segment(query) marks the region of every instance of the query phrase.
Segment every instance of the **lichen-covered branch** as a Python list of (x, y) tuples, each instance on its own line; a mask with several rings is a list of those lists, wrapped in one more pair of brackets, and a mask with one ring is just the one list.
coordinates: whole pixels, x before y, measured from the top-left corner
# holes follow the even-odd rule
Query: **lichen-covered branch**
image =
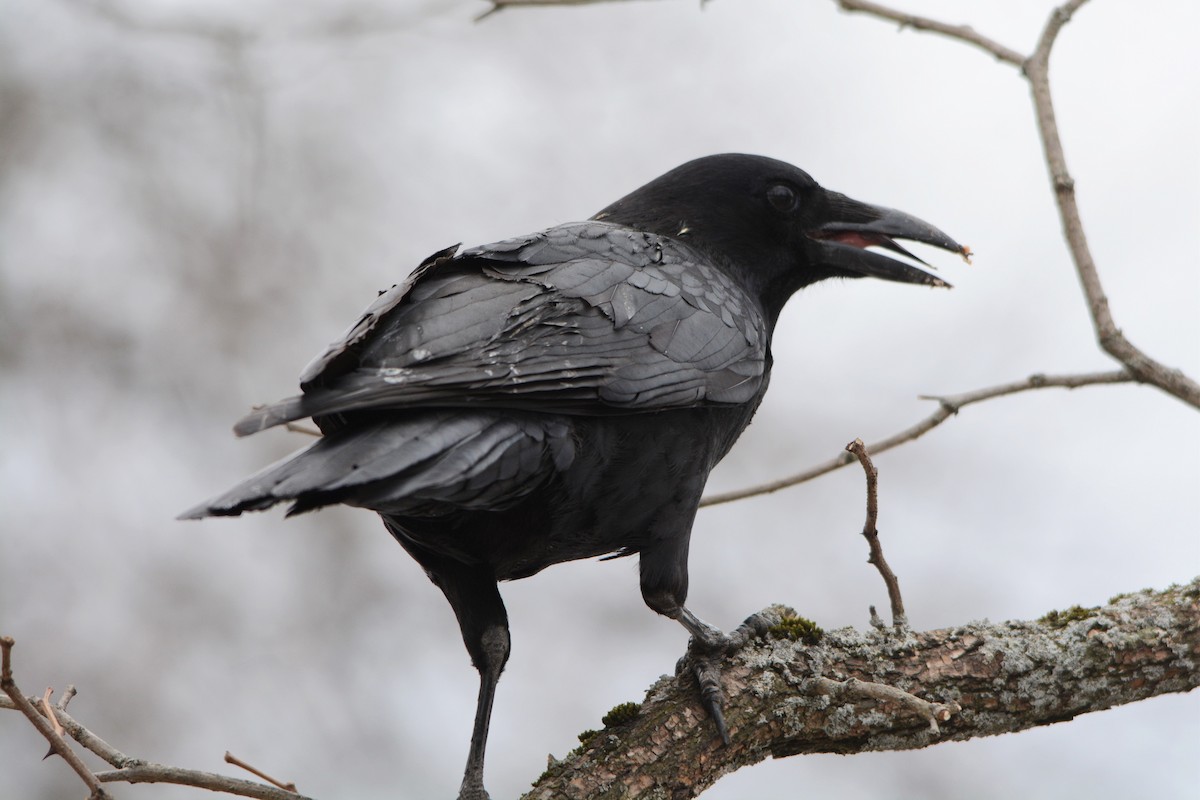
[(1107, 607), (1053, 612), (1034, 622), (972, 623), (959, 627), (898, 636), (893, 632), (842, 630), (827, 633), (816, 646), (774, 637), (752, 643), (721, 667), (732, 745), (722, 747), (698, 701), (694, 678), (662, 677), (649, 691), (639, 713), (632, 720), (592, 735), (584, 747), (552, 765), (523, 800), (573, 800), (581, 798), (690, 798), (698, 795), (723, 775), (768, 758), (820, 752), (849, 754), (867, 751), (916, 749), (940, 742), (1009, 733), (1172, 692), (1186, 692), (1200, 685), (1200, 577), (1183, 587), (1118, 596)]

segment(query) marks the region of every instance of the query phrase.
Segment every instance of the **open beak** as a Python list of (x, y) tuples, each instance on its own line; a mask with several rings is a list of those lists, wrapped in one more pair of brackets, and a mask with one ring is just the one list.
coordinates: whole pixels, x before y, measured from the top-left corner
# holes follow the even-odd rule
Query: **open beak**
[(969, 262), (971, 251), (928, 223), (898, 210), (862, 203), (835, 192), (827, 192), (832, 219), (809, 233), (815, 263), (837, 270), (887, 280), (950, 288), (950, 284), (925, 270), (866, 248), (876, 246), (901, 254), (922, 264), (929, 265), (899, 245), (894, 238), (924, 243), (959, 254)]

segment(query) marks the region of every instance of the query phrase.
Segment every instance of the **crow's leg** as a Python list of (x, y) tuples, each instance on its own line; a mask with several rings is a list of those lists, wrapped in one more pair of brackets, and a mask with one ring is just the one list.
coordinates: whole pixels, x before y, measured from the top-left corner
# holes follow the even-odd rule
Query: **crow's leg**
[(677, 673), (686, 668), (690, 669), (696, 678), (700, 689), (702, 703), (713, 719), (719, 735), (725, 745), (730, 745), (730, 737), (723, 713), (724, 694), (721, 688), (720, 662), (725, 656), (742, 648), (752, 639), (765, 635), (772, 622), (759, 613), (749, 617), (734, 631), (727, 634), (700, 620), (685, 608), (681, 607), (682, 615), (677, 619), (693, 634), (686, 654), (677, 665)]
[(724, 696), (720, 683), (720, 662), (722, 657), (741, 648), (753, 637), (763, 635), (769, 626), (769, 621), (756, 613), (729, 635), (700, 619), (684, 605), (688, 589), (687, 562), (688, 541), (686, 536), (660, 541), (653, 547), (643, 549), (640, 558), (641, 587), (644, 600), (651, 609), (681, 623), (692, 635), (687, 654), (680, 662), (679, 669), (689, 665), (699, 684), (702, 703), (710, 715), (724, 744), (731, 743), (722, 709)]
[(446, 559), (431, 565), (429, 559), (421, 559), (434, 583), (442, 589), (457, 616), (465, 645), (474, 665), (480, 673), (480, 686), (473, 730), (459, 800), (488, 800), (489, 796), (483, 785), (483, 766), (491, 713), (497, 684), (510, 652), (510, 637), (506, 612), (494, 577), (489, 570)]

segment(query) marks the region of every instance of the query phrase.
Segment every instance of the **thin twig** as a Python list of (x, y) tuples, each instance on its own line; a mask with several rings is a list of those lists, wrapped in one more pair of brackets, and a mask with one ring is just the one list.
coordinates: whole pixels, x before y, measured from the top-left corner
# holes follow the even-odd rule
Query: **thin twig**
[(287, 791), (294, 793), (298, 793), (296, 784), (292, 782), (282, 782), (272, 777), (226, 751), (224, 755), (225, 762), (239, 767), (247, 771), (265, 781)]
[(61, 756), (89, 788), (91, 800), (105, 800), (110, 797), (105, 791), (97, 778), (82, 762), (66, 742), (20, 691), (13, 678), (11, 668), (11, 651), (15, 643), (11, 636), (0, 637), (0, 690), (7, 694), (17, 710), (21, 711), (50, 744), (51, 750)]
[(1088, 305), (1098, 343), (1106, 353), (1124, 365), (1143, 382), (1151, 384), (1196, 408), (1200, 408), (1200, 385), (1181, 371), (1161, 364), (1133, 345), (1115, 323), (1084, 230), (1076, 198), (1074, 181), (1068, 170), (1063, 147), (1059, 134), (1049, 82), (1049, 57), (1061, 29), (1088, 0), (1070, 0), (1052, 11), (1033, 54), (1025, 58), (964, 26), (956, 26), (908, 14), (865, 0), (837, 0), (841, 9), (859, 11), (919, 29), (938, 33), (977, 47), (1008, 63), (1019, 66), (1030, 84), (1037, 123), (1065, 238)]
[(992, 54), (999, 60), (1021, 67), (1026, 59), (1023, 55), (979, 33), (967, 25), (956, 26), (925, 17), (906, 13), (864, 0), (838, 0), (838, 4), (841, 9), (848, 12), (861, 12), (900, 23), (901, 27), (908, 27), (917, 30), (935, 32), (973, 44)]
[[(127, 756), (84, 727), (70, 716), (65, 709), (65, 703), (60, 699), (55, 711), (55, 716), (68, 736), (112, 766), (120, 768), (141, 765), (144, 761)], [(0, 709), (18, 710), (18, 706), (9, 699), (0, 696)], [(70, 695), (74, 697), (75, 691), (73, 686), (68, 689)]]
[(897, 577), (886, 562), (876, 526), (878, 513), (877, 485), (878, 473), (862, 440), (857, 438), (846, 446), (846, 451), (854, 455), (863, 466), (867, 482), (867, 514), (862, 533), (869, 546), (869, 555), (868, 562), (876, 567), (885, 583), (890, 601), (893, 627), (900, 632), (906, 630), (908, 625)]
[[(1037, 373), (1025, 379), (961, 394), (941, 397), (925, 396), (920, 398), (935, 400), (939, 403), (938, 410), (912, 426), (889, 437), (867, 446), (876, 455), (918, 438), (954, 415), (963, 407), (997, 397), (1043, 388), (1065, 388), (1072, 389), (1090, 385), (1129, 383), (1141, 380), (1123, 370), (1106, 372), (1051, 376)], [(710, 506), (770, 493), (803, 483), (852, 463), (856, 460), (849, 453), (843, 452), (834, 458), (803, 471), (774, 481), (738, 490), (708, 496), (701, 501), (701, 506)]]
[(262, 800), (312, 800), (301, 795), (265, 784), (197, 770), (183, 769), (155, 763), (146, 763), (138, 766), (96, 773), (96, 777), (104, 782), (149, 783), (166, 783), (201, 788), (216, 792)]
[(476, 22), (482, 21), (507, 8), (518, 7), (545, 7), (590, 5), (615, 2), (617, 0), (490, 0), (492, 7), (475, 17)]
[(50, 700), (53, 694), (53, 688), (48, 686), (41, 699), (42, 714), (50, 724), (56, 735), (61, 738), (65, 736), (65, 731), (55, 715), (54, 707), (51, 705)]
[(144, 761), (128, 756), (114, 747), (82, 725), (63, 709), (58, 709), (55, 714), (70, 736), (88, 750), (99, 757), (107, 763), (118, 768), (141, 765)]
[(70, 701), (77, 693), (77, 689), (73, 684), (69, 684), (54, 707), (59, 711), (65, 711)]
[(912, 710), (928, 723), (932, 735), (939, 736), (941, 731), (938, 723), (947, 721), (962, 710), (960, 705), (952, 702), (948, 704), (932, 703), (895, 687), (881, 683), (861, 680), (853, 677), (843, 681), (838, 681), (824, 677), (818, 677), (815, 681), (815, 687), (818, 692), (835, 697), (859, 697), (895, 703)]
[[(125, 755), (73, 719), (64, 708), (76, 692), (74, 687), (69, 687), (57, 704), (51, 707), (49, 692), (41, 698), (27, 698), (20, 691), (12, 677), (11, 656), (14, 639), (0, 636), (0, 688), (7, 697), (0, 697), (0, 707), (21, 711), (50, 744), (52, 752), (61, 755), (91, 790), (90, 800), (108, 800), (112, 798), (100, 784), (112, 782), (145, 783), (166, 783), (189, 786), (260, 800), (310, 800), (291, 790), (203, 771), (183, 769), (136, 759)], [(47, 718), (36, 707), (40, 704), (51, 715), (62, 731), (117, 769), (93, 773), (70, 747), (65, 737), (58, 734)]]

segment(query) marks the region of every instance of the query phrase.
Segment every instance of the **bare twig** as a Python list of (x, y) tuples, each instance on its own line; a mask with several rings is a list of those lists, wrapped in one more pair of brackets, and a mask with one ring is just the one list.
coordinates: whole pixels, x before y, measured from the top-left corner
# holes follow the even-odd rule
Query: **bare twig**
[(282, 782), (270, 776), (226, 751), (224, 755), (225, 762), (239, 767), (247, 771), (265, 781), (287, 791), (294, 793), (299, 793), (294, 782)]
[(839, 6), (848, 11), (859, 11), (918, 29), (938, 33), (982, 49), (1003, 61), (1020, 67), (1030, 84), (1037, 123), (1066, 241), (1088, 305), (1098, 343), (1106, 353), (1124, 365), (1141, 381), (1155, 386), (1196, 408), (1200, 408), (1200, 385), (1181, 371), (1161, 364), (1132, 344), (1117, 325), (1112, 315), (1084, 229), (1076, 200), (1074, 180), (1069, 173), (1058, 129), (1049, 81), (1049, 59), (1052, 48), (1063, 27), (1088, 0), (1071, 0), (1054, 9), (1042, 32), (1035, 51), (1026, 58), (977, 33), (971, 27), (950, 25), (926, 18), (913, 16), (866, 0), (838, 0)]
[(65, 731), (55, 715), (54, 708), (49, 701), (53, 694), (53, 688), (48, 686), (41, 699), (42, 714), (50, 724), (56, 735), (61, 738), (65, 736)]
[(1068, 170), (1056, 119), (1049, 82), (1049, 55), (1059, 31), (1086, 0), (1073, 0), (1053, 11), (1035, 51), (1024, 66), (1024, 72), (1030, 83), (1043, 147), (1053, 183), (1062, 226), (1090, 312), (1098, 342), (1103, 350), (1143, 380), (1175, 396), (1196, 408), (1200, 408), (1200, 385), (1179, 370), (1166, 367), (1150, 357), (1130, 342), (1115, 322), (1088, 243), (1076, 199), (1075, 184)]
[(838, 0), (838, 4), (841, 9), (848, 12), (861, 12), (899, 23), (902, 28), (906, 27), (918, 30), (935, 32), (973, 44), (989, 52), (999, 60), (1021, 67), (1026, 59), (1023, 55), (979, 33), (967, 25), (955, 26), (929, 18), (903, 12), (865, 0)]
[(7, 694), (16, 709), (21, 711), (50, 744), (51, 750), (61, 756), (78, 775), (91, 792), (90, 796), (91, 800), (105, 800), (110, 797), (105, 791), (97, 778), (82, 762), (66, 742), (20, 691), (13, 678), (11, 668), (11, 651), (15, 643), (12, 637), (0, 637), (0, 690)]
[(63, 709), (59, 709), (55, 714), (70, 736), (88, 750), (102, 759), (107, 763), (115, 767), (121, 768), (142, 765), (144, 761), (126, 755), (86, 728), (78, 722)]
[(69, 684), (56, 704), (56, 709), (60, 711), (65, 711), (72, 698), (77, 694), (77, 688), (73, 685)]
[(877, 487), (878, 471), (871, 460), (868, 450), (861, 439), (857, 438), (843, 449), (855, 456), (863, 467), (866, 476), (867, 488), (867, 512), (862, 533), (868, 540), (877, 539), (878, 496)]
[(482, 21), (502, 10), (515, 7), (542, 7), (565, 6), (576, 6), (615, 2), (618, 0), (490, 0), (491, 8), (476, 16), (475, 22)]
[[(921, 436), (956, 414), (963, 407), (997, 397), (1043, 388), (1063, 388), (1072, 389), (1090, 385), (1130, 383), (1141, 380), (1123, 370), (1069, 375), (1052, 375), (1034, 374), (1025, 379), (955, 395), (941, 396), (922, 396), (922, 399), (936, 400), (940, 407), (927, 417), (912, 426), (889, 437), (868, 445), (869, 451), (877, 455)], [(708, 496), (701, 501), (701, 506), (710, 506), (770, 493), (805, 482), (853, 463), (856, 459), (848, 453), (843, 452), (834, 458), (803, 471), (781, 479), (743, 489)]]
[(889, 685), (871, 681), (865, 681), (851, 677), (844, 681), (837, 681), (824, 677), (816, 678), (817, 692), (837, 698), (867, 698), (896, 703), (912, 711), (929, 723), (929, 733), (933, 736), (939, 736), (941, 732), (938, 722), (947, 722), (955, 714), (961, 712), (961, 706), (953, 702), (946, 704), (929, 702), (910, 693)]
[[(65, 703), (60, 699), (55, 715), (67, 734), (107, 763), (120, 768), (144, 764), (141, 760), (132, 758), (124, 754), (84, 727), (70, 716), (65, 710)], [(15, 710), (19, 707), (10, 700), (0, 696), (0, 709)], [(71, 695), (75, 694), (74, 687), (68, 687)]]
[[(8, 636), (0, 638), (0, 688), (8, 698), (0, 697), (0, 707), (21, 711), (50, 744), (52, 751), (64, 759), (91, 790), (90, 800), (107, 800), (111, 797), (100, 784), (112, 782), (143, 783), (166, 783), (189, 786), (260, 800), (310, 800), (291, 790), (202, 771), (183, 769), (132, 758), (117, 750), (73, 719), (64, 708), (76, 692), (71, 686), (55, 706), (49, 704), (49, 692), (41, 698), (29, 699), (22, 694), (12, 678), (11, 667), (11, 651), (15, 641)], [(48, 718), (54, 719), (59, 731), (75, 740), (116, 769), (93, 773), (70, 747), (63, 735), (58, 734)], [(42, 705), (43, 712), (39, 713), (37, 705)]]
[(867, 484), (867, 514), (862, 534), (868, 542), (870, 555), (867, 562), (876, 567), (885, 582), (890, 602), (893, 627), (900, 631), (907, 630), (908, 625), (897, 577), (886, 562), (876, 526), (878, 512), (877, 489), (878, 473), (862, 440), (857, 438), (844, 448), (860, 461), (866, 474)]
[(301, 795), (269, 785), (196, 770), (184, 769), (149, 762), (138, 766), (96, 773), (96, 777), (103, 782), (148, 783), (166, 783), (205, 789), (216, 792), (262, 800), (312, 800)]

